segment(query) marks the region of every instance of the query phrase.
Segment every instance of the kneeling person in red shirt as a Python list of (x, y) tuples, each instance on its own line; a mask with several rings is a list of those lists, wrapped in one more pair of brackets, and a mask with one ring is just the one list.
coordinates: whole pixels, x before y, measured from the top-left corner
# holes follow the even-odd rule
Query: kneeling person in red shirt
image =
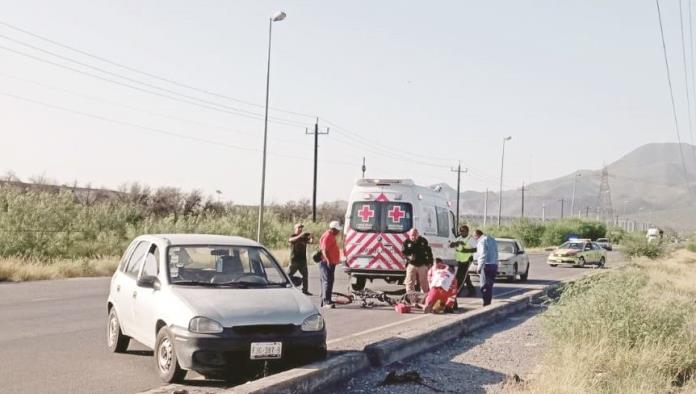
[(445, 264), (441, 258), (436, 258), (435, 263), (428, 271), (428, 280), (430, 289), (427, 294), (424, 306), (424, 313), (439, 312), (446, 309), (454, 309), (456, 302), (456, 296), (458, 287), (455, 275), (454, 268)]

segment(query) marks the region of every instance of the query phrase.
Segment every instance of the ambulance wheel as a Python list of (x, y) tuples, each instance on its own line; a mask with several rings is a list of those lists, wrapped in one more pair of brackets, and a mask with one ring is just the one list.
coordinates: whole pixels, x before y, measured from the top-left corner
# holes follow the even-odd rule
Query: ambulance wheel
[(366, 278), (364, 277), (353, 277), (355, 278), (355, 282), (354, 284), (352, 280), (351, 283), (351, 289), (355, 291), (359, 291), (364, 289), (366, 284)]

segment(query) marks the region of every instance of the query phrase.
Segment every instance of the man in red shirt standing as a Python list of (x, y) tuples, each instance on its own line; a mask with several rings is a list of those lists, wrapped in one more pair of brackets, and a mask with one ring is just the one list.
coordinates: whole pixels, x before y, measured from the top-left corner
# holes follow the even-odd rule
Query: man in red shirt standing
[(319, 264), (321, 288), (321, 303), (323, 308), (335, 308), (335, 304), (333, 303), (331, 298), (333, 290), (335, 268), (340, 262), (340, 251), (337, 240), (337, 235), (341, 232), (341, 227), (339, 221), (331, 221), (329, 228), (320, 238), (320, 246), (322, 254), (322, 260)]

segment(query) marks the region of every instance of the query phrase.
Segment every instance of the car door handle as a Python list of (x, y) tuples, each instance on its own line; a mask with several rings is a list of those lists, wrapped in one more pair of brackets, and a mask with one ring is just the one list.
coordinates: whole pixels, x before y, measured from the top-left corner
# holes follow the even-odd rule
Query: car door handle
[(116, 291), (119, 292), (120, 292), (121, 286), (119, 285), (116, 286)]
[(134, 291), (132, 295), (132, 299), (133, 298), (135, 299), (137, 296), (137, 291)]

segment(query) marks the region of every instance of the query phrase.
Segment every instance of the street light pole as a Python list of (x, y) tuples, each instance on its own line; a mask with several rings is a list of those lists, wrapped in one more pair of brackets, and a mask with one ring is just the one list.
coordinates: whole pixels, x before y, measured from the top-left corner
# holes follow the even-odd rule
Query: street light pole
[(499, 197), (499, 202), (498, 223), (498, 227), (502, 226), (501, 225), (502, 205), (502, 198), (503, 180), (504, 160), (505, 146), (505, 142), (511, 140), (512, 136), (508, 136), (508, 137), (503, 138), (502, 150), (501, 163), (500, 180)]
[(266, 168), (267, 146), (268, 117), (269, 97), (270, 68), (271, 56), (272, 24), (277, 21), (281, 21), (287, 17), (285, 13), (281, 11), (273, 15), (269, 20), (268, 52), (267, 61), (266, 91), (265, 102), (264, 130), (263, 143), (262, 173), (261, 182), (261, 190), (257, 231), (257, 241), (261, 242), (263, 226), (264, 200), (265, 198), (265, 182)]

